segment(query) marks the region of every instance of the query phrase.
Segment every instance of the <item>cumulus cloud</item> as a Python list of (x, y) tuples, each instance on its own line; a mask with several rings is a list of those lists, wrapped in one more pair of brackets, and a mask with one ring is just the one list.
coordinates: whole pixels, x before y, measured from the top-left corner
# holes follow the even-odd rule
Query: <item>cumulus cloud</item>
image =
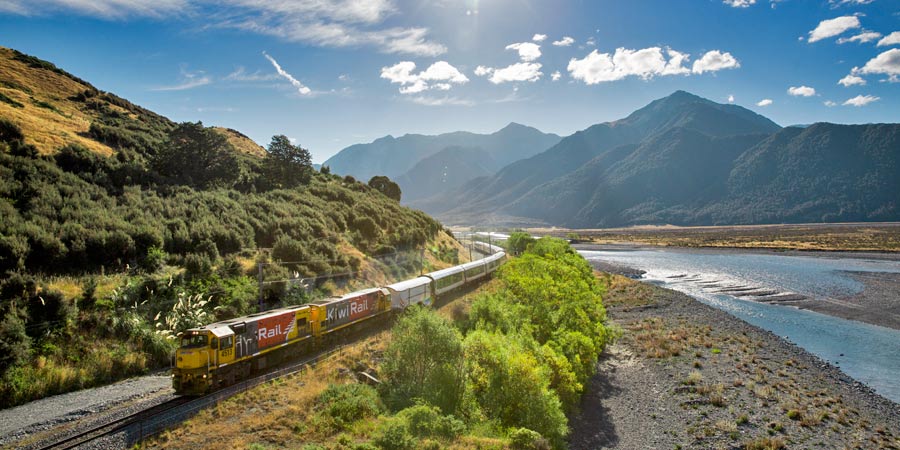
[(546, 34), (534, 34), (532, 38), (533, 41), (537, 42), (541, 42), (545, 40), (546, 40), (547, 36)]
[(900, 44), (900, 31), (894, 31), (880, 40), (877, 44), (878, 47), (896, 45)]
[(839, 35), (851, 29), (860, 28), (860, 23), (857, 16), (843, 16), (832, 19), (821, 21), (815, 29), (809, 32), (808, 42), (814, 42)]
[(401, 85), (398, 91), (402, 94), (413, 94), (432, 89), (448, 91), (454, 84), (464, 84), (470, 80), (453, 66), (445, 61), (439, 61), (434, 63), (425, 70), (415, 74), (416, 64), (410, 61), (403, 61), (391, 66), (382, 68), (380, 77)]
[(723, 0), (723, 3), (729, 6), (736, 8), (746, 8), (756, 3), (756, 0)]
[(829, 100), (827, 100), (823, 102), (824, 105), (828, 107), (833, 107), (837, 105), (837, 103), (833, 101)]
[(773, 100), (769, 99), (763, 99), (757, 103), (757, 106), (764, 107), (768, 106), (773, 104)]
[(881, 37), (882, 35), (881, 33), (869, 31), (865, 31), (861, 33), (848, 38), (841, 38), (837, 40), (837, 44), (842, 44), (850, 42), (867, 43), (875, 40)]
[(191, 89), (210, 84), (213, 80), (202, 71), (187, 71), (182, 67), (180, 74), (181, 80), (178, 85), (167, 86), (158, 87), (151, 89), (155, 91), (179, 91)]
[(800, 96), (807, 97), (814, 96), (816, 93), (815, 89), (811, 87), (805, 86), (793, 87), (792, 85), (788, 90), (789, 95), (794, 96)]
[(695, 61), (692, 68), (692, 73), (701, 74), (705, 72), (712, 72), (726, 69), (739, 68), (740, 66), (739, 62), (728, 52), (722, 52), (718, 50), (712, 50), (703, 55), (699, 60)]
[(735, 97), (733, 95), (729, 95), (727, 99), (727, 100), (729, 104), (733, 104), (735, 101)]
[(562, 76), (560, 72), (561, 71), (554, 71), (551, 75), (552, 82), (553, 81), (558, 81), (561, 77)]
[(868, 74), (883, 74), (893, 78), (897, 77), (900, 73), (900, 49), (895, 48), (886, 51), (880, 54), (866, 63), (863, 68), (858, 70), (859, 73)]
[(686, 75), (690, 73), (689, 69), (684, 66), (690, 55), (667, 48), (664, 55), (661, 47), (651, 47), (637, 50), (633, 49), (618, 48), (612, 55), (594, 50), (582, 59), (572, 58), (566, 68), (574, 79), (582, 80), (589, 85), (620, 80), (630, 76), (635, 76), (646, 80), (656, 76), (679, 75)]
[[(861, 77), (851, 74), (849, 74), (837, 82), (846, 87), (849, 87), (855, 85), (866, 85), (866, 80)], [(858, 68), (853, 68), (856, 70)]]
[(411, 102), (425, 106), (444, 106), (448, 105), (455, 106), (472, 106), (476, 103), (470, 100), (447, 96), (443, 97), (417, 96), (409, 98)]
[(287, 80), (290, 84), (294, 86), (301, 95), (308, 95), (312, 92), (308, 87), (304, 85), (281, 67), (279, 63), (272, 57), (265, 52), (263, 52), (264, 57), (272, 64), (276, 71), (279, 75)]
[(479, 76), (489, 76), (488, 80), (492, 83), (497, 84), (508, 82), (534, 82), (540, 79), (543, 74), (540, 70), (543, 66), (539, 63), (525, 62), (521, 62), (502, 68), (494, 68), (479, 66), (475, 69), (475, 74)]
[(524, 42), (522, 43), (516, 43), (506, 46), (506, 50), (513, 50), (517, 51), (521, 60), (525, 62), (530, 62), (538, 59), (541, 55), (540, 46), (530, 42)]
[(880, 97), (869, 95), (858, 95), (858, 96), (851, 98), (847, 100), (842, 104), (845, 106), (850, 106), (861, 107), (873, 102), (880, 100)]
[(568, 36), (564, 36), (563, 38), (557, 41), (552, 41), (552, 45), (556, 46), (565, 47), (570, 46), (576, 42), (573, 38)]

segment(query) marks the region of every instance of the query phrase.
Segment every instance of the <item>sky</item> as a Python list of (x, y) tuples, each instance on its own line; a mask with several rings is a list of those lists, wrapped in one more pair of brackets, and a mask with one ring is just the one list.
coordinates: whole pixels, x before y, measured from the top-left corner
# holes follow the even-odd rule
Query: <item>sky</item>
[(314, 162), (322, 162), (348, 145), (409, 133), (432, 134), (462, 130), (489, 134), (513, 121), (564, 136), (597, 123), (619, 119), (652, 101), (680, 89), (723, 103), (734, 103), (769, 117), (779, 124), (900, 122), (900, 0), (430, 0), (0, 0), (0, 44), (47, 60), (97, 86), (178, 121), (194, 121), (237, 129), (265, 147), (273, 135), (283, 134), (312, 152)]

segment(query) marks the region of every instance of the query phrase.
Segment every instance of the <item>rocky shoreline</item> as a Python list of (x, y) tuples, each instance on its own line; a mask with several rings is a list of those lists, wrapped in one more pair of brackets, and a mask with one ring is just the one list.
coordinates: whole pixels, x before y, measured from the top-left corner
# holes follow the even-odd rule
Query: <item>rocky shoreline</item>
[(608, 276), (612, 284), (605, 300), (611, 321), (623, 329), (623, 337), (602, 357), (598, 374), (589, 381), (579, 414), (571, 419), (570, 447), (574, 449), (771, 448), (900, 448), (900, 405), (882, 397), (828, 363), (777, 336), (698, 301), (685, 294), (620, 277)]

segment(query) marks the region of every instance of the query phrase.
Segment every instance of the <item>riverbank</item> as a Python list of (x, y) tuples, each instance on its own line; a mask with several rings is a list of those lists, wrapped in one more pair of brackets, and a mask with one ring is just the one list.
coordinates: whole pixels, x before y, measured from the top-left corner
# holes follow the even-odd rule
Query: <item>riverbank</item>
[(592, 378), (581, 404), (581, 412), (571, 420), (570, 448), (575, 449), (612, 448), (628, 449), (715, 448), (900, 448), (900, 406), (880, 396), (823, 361), (791, 343), (678, 292), (611, 275), (611, 287), (604, 299), (609, 317), (625, 331), (622, 337), (603, 357), (597, 375)]
[[(809, 310), (832, 316), (900, 330), (900, 274), (887, 272), (842, 271), (849, 277), (860, 283), (863, 287), (862, 291), (852, 295), (836, 294), (825, 297), (791, 296), (779, 296), (759, 297), (758, 301)], [(685, 252), (713, 254), (751, 254), (807, 257), (832, 259), (839, 258), (848, 258), (881, 261), (900, 261), (900, 254), (894, 253), (804, 251), (793, 250), (783, 251), (762, 248), (746, 249), (727, 248), (709, 249), (681, 248), (677, 250)], [(609, 261), (591, 261), (597, 270), (626, 276), (630, 278), (639, 278), (645, 271)], [(575, 249), (587, 251), (618, 251), (651, 250), (658, 247), (636, 244), (615, 244), (609, 245), (587, 244), (576, 244)]]

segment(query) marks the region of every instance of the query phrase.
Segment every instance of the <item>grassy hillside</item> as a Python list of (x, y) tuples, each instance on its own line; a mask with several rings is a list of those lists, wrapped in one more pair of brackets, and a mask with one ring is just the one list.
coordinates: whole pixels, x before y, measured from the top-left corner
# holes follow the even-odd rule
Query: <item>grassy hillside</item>
[(4, 96), (0, 108), (0, 339), (0, 408), (48, 395), (107, 382), (168, 364), (173, 341), (167, 338), (185, 328), (257, 310), (257, 269), (263, 267), (265, 307), (300, 303), (379, 281), (391, 280), (459, 261), (459, 246), (435, 221), (419, 211), (409, 210), (375, 189), (349, 178), (313, 171), (306, 150), (290, 145), (284, 136), (275, 136), (268, 152), (234, 130), (205, 127), (198, 123), (179, 124), (94, 87), (48, 63), (10, 50), (0, 49), (0, 91)]

